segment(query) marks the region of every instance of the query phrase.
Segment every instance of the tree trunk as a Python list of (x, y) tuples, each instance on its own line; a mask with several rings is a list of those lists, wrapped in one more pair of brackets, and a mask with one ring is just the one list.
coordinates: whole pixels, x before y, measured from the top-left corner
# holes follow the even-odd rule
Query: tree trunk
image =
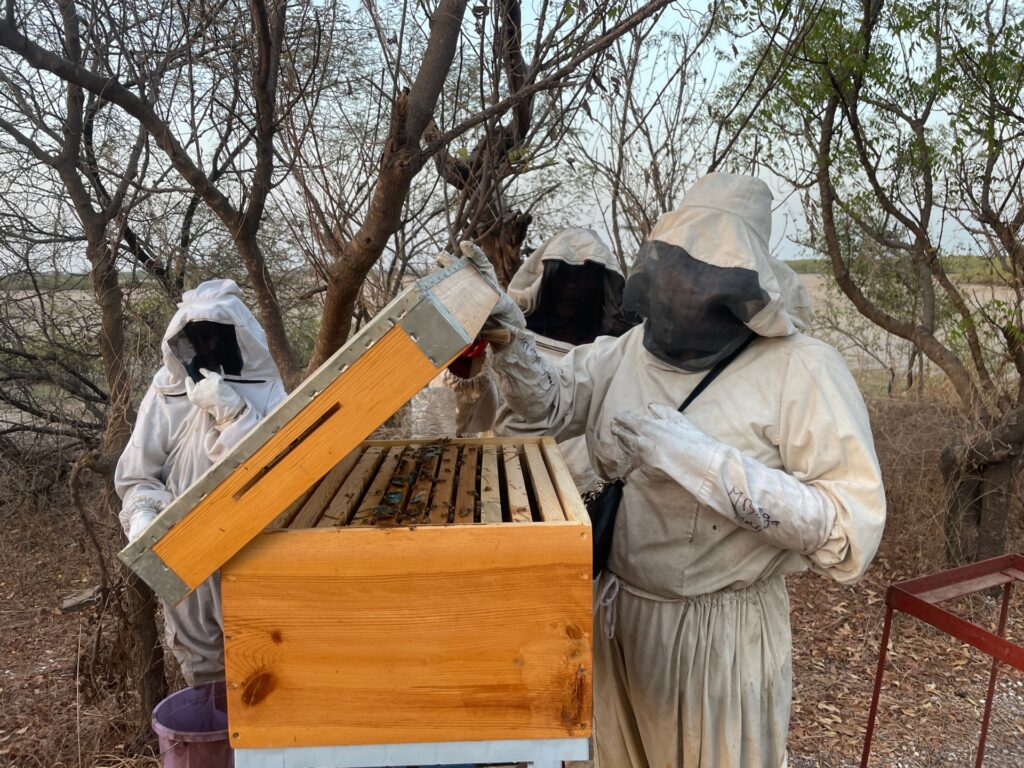
[(281, 376), (286, 389), (290, 392), (302, 379), (302, 371), (286, 333), (283, 316), (274, 285), (258, 242), (255, 233), (243, 233), (236, 238), (235, 243), (251, 280), (256, 297), (261, 324), (265, 333), (270, 352)]
[[(345, 343), (351, 328), (355, 306), (367, 274), (380, 257), (388, 241), (401, 225), (401, 212), (413, 179), (424, 163), (417, 147), (401, 145), (394, 139), (388, 140), (382, 157), (378, 179), (361, 227), (350, 241), (336, 244), (337, 251), (332, 252), (334, 260), (330, 267), (320, 329), (315, 343), (312, 357), (306, 369), (307, 375), (313, 371)], [(404, 113), (404, 96), (396, 101), (396, 112)]]
[(985, 468), (982, 477), (979, 504), (979, 519), (976, 560), (986, 559), (1005, 554), (1005, 549), (1008, 517), (1011, 509), (1016, 509), (1019, 505), (1015, 504), (1014, 481), (1018, 460), (1016, 457)]
[(164, 672), (164, 651), (158, 633), (155, 619), (157, 607), (157, 600), (152, 590), (125, 566), (121, 566), (126, 573), (126, 605), (128, 610), (130, 643), (129, 661), (130, 679), (138, 693), (138, 729), (133, 747), (138, 751), (153, 738), (150, 729), (150, 721), (153, 710), (160, 701), (167, 696), (168, 688)]
[(511, 279), (522, 264), (521, 250), (533, 217), (529, 214), (518, 211), (511, 211), (504, 215), (500, 222), (496, 222), (487, 229), (486, 233), (474, 239), (484, 251), (494, 266), (499, 280), (503, 287), (507, 287)]
[[(92, 281), (101, 316), (100, 350), (104, 365), (109, 395), (106, 424), (100, 458), (95, 468), (103, 476), (106, 516), (114, 521), (117, 530), (117, 498), (113, 488), (113, 470), (130, 437), (133, 418), (131, 379), (124, 356), (124, 331), (123, 296), (113, 254), (100, 229), (91, 230), (87, 227), (90, 243), (89, 253), (92, 266)], [(127, 635), (128, 657), (127, 682), (139, 695), (135, 746), (139, 747), (152, 739), (149, 724), (153, 707), (167, 695), (163, 650), (156, 628), (156, 599), (152, 591), (125, 568), (127, 586), (123, 632)]]
[(1019, 461), (1017, 453), (985, 466), (964, 468), (951, 466), (944, 451), (943, 472), (946, 480), (948, 497), (945, 518), (945, 533), (947, 560), (951, 566), (957, 566), (1005, 554), (1007, 524), (1011, 510), (1020, 511), (1020, 502), (1015, 493), (1015, 477)]

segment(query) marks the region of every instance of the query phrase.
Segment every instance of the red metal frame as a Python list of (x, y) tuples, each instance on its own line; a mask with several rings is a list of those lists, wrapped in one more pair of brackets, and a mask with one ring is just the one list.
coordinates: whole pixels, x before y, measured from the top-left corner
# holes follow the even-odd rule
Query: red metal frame
[[(1024, 648), (1004, 639), (1010, 596), (1015, 582), (1024, 582), (1024, 554), (1012, 554), (889, 585), (886, 596), (887, 607), (862, 759), (860, 768), (867, 768), (869, 759), (894, 610), (907, 613), (980, 650), (993, 658), (975, 768), (981, 768), (984, 756), (998, 667), (1001, 662), (1024, 672)], [(938, 603), (995, 587), (1003, 587), (1002, 602), (998, 630), (994, 634), (939, 607)]]

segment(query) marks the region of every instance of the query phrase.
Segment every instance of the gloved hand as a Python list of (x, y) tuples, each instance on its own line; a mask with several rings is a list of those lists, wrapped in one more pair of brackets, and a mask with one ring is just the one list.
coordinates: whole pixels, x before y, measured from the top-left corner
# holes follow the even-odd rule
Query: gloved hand
[(708, 437), (680, 412), (668, 406), (653, 403), (648, 406), (649, 414), (641, 414), (631, 410), (624, 411), (613, 418), (610, 428), (620, 453), (619, 477), (624, 478), (637, 467), (655, 467), (657, 454), (668, 441), (686, 445), (688, 451), (701, 452), (709, 459), (718, 443)]
[(131, 517), (127, 535), (129, 542), (133, 541), (138, 538), (149, 525), (165, 507), (165, 502), (150, 495), (139, 495), (133, 500), (134, 512)]
[(186, 389), (189, 400), (198, 407), (210, 413), (218, 426), (222, 425), (240, 415), (246, 409), (246, 404), (243, 398), (217, 373), (203, 369), (199, 369), (204, 377), (199, 383), (194, 383), (190, 378), (186, 378)]
[(482, 250), (475, 244), (468, 240), (460, 242), (460, 249), (464, 256), (472, 262), (477, 270), (499, 295), (499, 299), (492, 311), (488, 323), (485, 327), (492, 327), (496, 325), (511, 329), (526, 329), (526, 321), (522, 311), (500, 286), (493, 266)]
[(829, 538), (837, 517), (834, 502), (819, 488), (802, 482), (783, 470), (774, 469), (707, 435), (688, 418), (670, 406), (650, 403), (647, 415), (626, 411), (613, 418), (611, 431), (623, 456), (621, 478), (638, 467), (647, 475), (660, 474), (675, 482), (703, 504), (741, 528), (758, 533), (779, 548), (809, 554), (821, 548)]
[(133, 541), (138, 538), (149, 525), (156, 517), (158, 513), (148, 510), (140, 510), (133, 518), (127, 534), (129, 542)]

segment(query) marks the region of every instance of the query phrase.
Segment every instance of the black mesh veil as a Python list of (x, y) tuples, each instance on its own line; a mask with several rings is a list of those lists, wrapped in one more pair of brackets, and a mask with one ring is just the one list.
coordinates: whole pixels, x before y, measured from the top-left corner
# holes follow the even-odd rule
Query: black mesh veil
[(189, 343), (193, 354), (187, 359), (183, 359), (188, 373), (195, 381), (202, 377), (198, 370), (202, 368), (229, 375), (239, 376), (244, 363), (233, 325), (209, 321), (191, 321), (184, 326), (182, 333)]
[(645, 317), (644, 347), (660, 359), (683, 370), (695, 371), (707, 369), (736, 349), (752, 332), (744, 324), (769, 304), (769, 296), (762, 288), (756, 271), (737, 267), (718, 267), (696, 259), (681, 247), (655, 240), (644, 243), (626, 282), (622, 309)]

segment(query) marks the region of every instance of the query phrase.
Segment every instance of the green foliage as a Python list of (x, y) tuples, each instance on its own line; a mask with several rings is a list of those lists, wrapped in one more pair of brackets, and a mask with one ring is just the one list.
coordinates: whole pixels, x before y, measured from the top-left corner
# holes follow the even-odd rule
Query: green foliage
[[(864, 20), (865, 5), (844, 0), (828, 0), (812, 20), (810, 9), (794, 5), (794, 27), (812, 21), (798, 57), (756, 115), (756, 144), (748, 145), (751, 161), (765, 165), (807, 191), (808, 238), (819, 251), (843, 262), (850, 278), (874, 308), (869, 315), (896, 318), (905, 328), (934, 327), (936, 338), (965, 371), (958, 386), (965, 403), (976, 401), (962, 382), (996, 378), (996, 387), (1012, 399), (1017, 397), (1019, 372), (1012, 362), (1021, 339), (1024, 288), (1016, 276), (1024, 274), (1024, 246), (1018, 228), (1024, 197), (1020, 172), (1024, 154), (1024, 8), (1019, 4), (993, 4), (975, 0), (895, 0), (874, 6), (878, 15)], [(836, 201), (829, 222), (823, 218), (819, 184), (825, 177)], [(760, 17), (777, 20), (782, 12), (773, 0), (763, 0), (749, 6)], [(824, 122), (826, 104), (835, 106), (834, 121)], [(839, 242), (821, 236), (828, 222)], [(757, 59), (752, 55), (744, 65), (749, 73)], [(985, 394), (995, 403), (997, 391)]]
[(829, 265), (824, 259), (816, 258), (806, 258), (802, 259), (796, 259), (786, 260), (786, 264), (798, 274), (827, 274), (829, 271)]

